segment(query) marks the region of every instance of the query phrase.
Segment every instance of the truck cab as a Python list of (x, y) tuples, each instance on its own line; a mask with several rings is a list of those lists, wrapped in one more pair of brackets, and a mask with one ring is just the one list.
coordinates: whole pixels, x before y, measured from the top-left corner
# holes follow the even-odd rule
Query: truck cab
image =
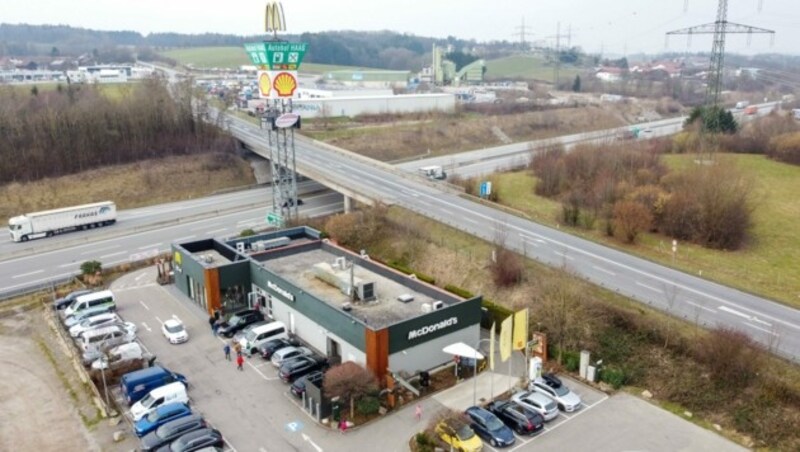
[(24, 241), (32, 232), (31, 222), (24, 216), (18, 216), (10, 218), (9, 223), (9, 229), (11, 236), (12, 240), (16, 242)]
[(447, 175), (441, 166), (435, 165), (437, 166), (430, 166), (420, 167), (419, 172), (426, 177), (432, 179), (442, 180), (446, 179)]

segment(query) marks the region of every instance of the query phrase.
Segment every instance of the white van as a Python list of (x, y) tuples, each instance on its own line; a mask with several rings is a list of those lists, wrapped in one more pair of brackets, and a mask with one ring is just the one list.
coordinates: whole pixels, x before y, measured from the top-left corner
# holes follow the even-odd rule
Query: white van
[(285, 339), (289, 338), (284, 324), (280, 320), (259, 326), (248, 331), (240, 341), (243, 352), (249, 355), (256, 354), (260, 345), (270, 340), (280, 338)]
[(97, 370), (108, 369), (110, 365), (113, 369), (127, 361), (137, 360), (143, 358), (143, 351), (140, 345), (136, 342), (132, 342), (116, 346), (107, 353), (107, 359), (102, 357), (92, 362), (91, 368)]
[(131, 413), (133, 421), (137, 421), (160, 406), (168, 403), (179, 402), (188, 404), (189, 400), (185, 385), (180, 382), (174, 382), (154, 389), (131, 407)]
[(99, 309), (102, 307), (106, 307), (111, 310), (115, 310), (115, 297), (111, 291), (106, 290), (106, 291), (95, 292), (77, 297), (70, 306), (66, 308), (64, 313), (65, 317), (68, 317), (88, 309)]

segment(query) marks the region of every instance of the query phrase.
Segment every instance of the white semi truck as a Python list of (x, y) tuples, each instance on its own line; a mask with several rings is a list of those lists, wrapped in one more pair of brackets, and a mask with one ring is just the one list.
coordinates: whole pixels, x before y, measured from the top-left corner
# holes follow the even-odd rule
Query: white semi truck
[(9, 228), (12, 240), (16, 242), (24, 242), (34, 238), (47, 237), (64, 232), (80, 229), (87, 229), (110, 225), (116, 223), (116, 206), (114, 202), (108, 201), (103, 202), (25, 214), (20, 216), (12, 217), (9, 221)]

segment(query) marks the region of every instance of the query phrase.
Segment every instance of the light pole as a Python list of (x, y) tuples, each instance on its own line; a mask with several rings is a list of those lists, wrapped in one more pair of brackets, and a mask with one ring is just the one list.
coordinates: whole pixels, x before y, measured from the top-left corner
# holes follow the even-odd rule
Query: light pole
[[(473, 377), (473, 406), (477, 405), (476, 404), (477, 380), (477, 366), (478, 358), (477, 360), (478, 353), (478, 349), (481, 343), (485, 341), (490, 343), (492, 339), (484, 338), (479, 340), (476, 344), (475, 348), (473, 350), (473, 370), (474, 368)], [(493, 379), (492, 382), (493, 385)]]

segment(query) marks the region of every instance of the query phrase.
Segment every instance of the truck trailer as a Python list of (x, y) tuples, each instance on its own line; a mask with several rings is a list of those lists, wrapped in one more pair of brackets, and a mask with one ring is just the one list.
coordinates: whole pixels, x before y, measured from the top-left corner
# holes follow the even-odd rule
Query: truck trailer
[(64, 208), (24, 214), (20, 216), (12, 217), (9, 221), (9, 228), (12, 240), (16, 242), (24, 242), (34, 238), (47, 237), (73, 230), (88, 229), (114, 224), (116, 220), (116, 206), (114, 202), (106, 201), (98, 203), (88, 204)]

